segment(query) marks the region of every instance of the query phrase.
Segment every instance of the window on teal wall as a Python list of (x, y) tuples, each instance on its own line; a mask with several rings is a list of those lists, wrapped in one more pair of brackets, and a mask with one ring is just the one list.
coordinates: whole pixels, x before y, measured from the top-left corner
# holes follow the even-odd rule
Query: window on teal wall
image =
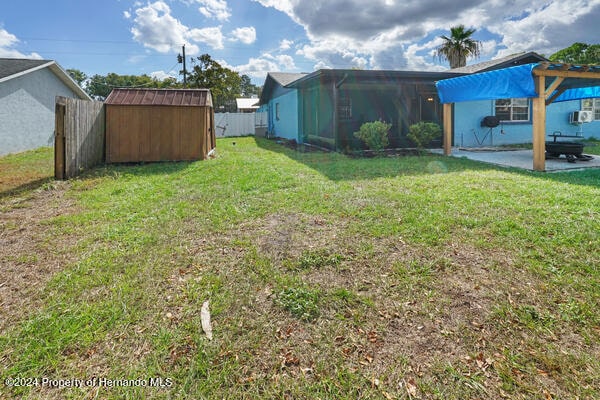
[(600, 98), (597, 98), (593, 99), (583, 99), (581, 104), (582, 106), (582, 110), (585, 110), (592, 111), (594, 120), (600, 120)]
[(275, 112), (276, 116), (276, 120), (280, 120), (280, 103), (276, 103)]
[(338, 101), (338, 112), (340, 120), (348, 120), (352, 119), (352, 101), (350, 97), (346, 95), (347, 96), (341, 96)]
[(495, 101), (495, 114), (501, 121), (522, 122), (530, 121), (529, 102), (527, 98), (514, 98), (512, 99), (500, 99)]

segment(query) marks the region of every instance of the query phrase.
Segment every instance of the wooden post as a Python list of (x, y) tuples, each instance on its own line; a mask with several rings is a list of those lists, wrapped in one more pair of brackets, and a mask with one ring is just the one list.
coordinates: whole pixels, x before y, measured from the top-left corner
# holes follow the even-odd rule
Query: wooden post
[(56, 97), (55, 110), (55, 135), (54, 158), (55, 179), (60, 180), (65, 180), (65, 165), (66, 161), (65, 158), (66, 154), (65, 149), (65, 119), (66, 105), (63, 98), (59, 97)]
[(444, 103), (443, 106), (443, 139), (444, 155), (451, 155), (452, 135), (453, 131), (452, 122), (452, 103)]
[(534, 76), (536, 87), (537, 97), (533, 98), (533, 169), (537, 171), (545, 171), (545, 141), (546, 119), (545, 76), (540, 75), (538, 76)]

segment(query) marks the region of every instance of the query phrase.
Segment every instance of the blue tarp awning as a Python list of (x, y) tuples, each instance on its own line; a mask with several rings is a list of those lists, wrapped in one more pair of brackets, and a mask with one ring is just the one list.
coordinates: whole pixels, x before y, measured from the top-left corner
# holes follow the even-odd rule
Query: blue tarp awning
[[(436, 85), (441, 103), (451, 103), (467, 101), (505, 99), (503, 98), (530, 98), (537, 97), (533, 70), (542, 63), (533, 63), (497, 70), (458, 77), (437, 81)], [(565, 91), (555, 99), (555, 102), (600, 97), (600, 78), (590, 78), (568, 77), (559, 85), (559, 90)], [(593, 72), (600, 72), (600, 67), (587, 67), (592, 68)], [(552, 79), (546, 79), (547, 86), (552, 83)], [(552, 63), (549, 68), (552, 69)], [(577, 73), (578, 69), (573, 71)]]

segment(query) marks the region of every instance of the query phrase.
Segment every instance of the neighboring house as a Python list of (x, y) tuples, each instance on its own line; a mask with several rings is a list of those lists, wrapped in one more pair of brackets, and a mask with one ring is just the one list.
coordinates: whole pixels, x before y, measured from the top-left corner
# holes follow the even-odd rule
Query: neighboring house
[[(453, 130), (454, 134), (453, 145), (457, 146), (472, 147), (524, 143), (532, 143), (532, 101), (525, 98), (521, 99), (507, 98), (508, 99), (464, 102), (454, 104), (453, 119), (454, 123)], [(585, 99), (565, 102), (552, 103), (547, 107), (546, 116), (546, 131), (548, 135), (559, 132), (565, 135), (577, 135), (600, 138), (600, 99)], [(549, 60), (533, 52), (514, 55), (469, 66), (453, 69), (451, 71), (471, 74), (490, 71), (520, 65), (540, 62)], [(573, 111), (588, 110), (592, 112), (594, 121), (590, 123), (580, 124), (573, 124), (569, 122)], [(487, 116), (495, 116), (499, 118), (501, 125), (495, 128), (481, 126), (482, 119)]]
[(259, 103), (259, 108), (258, 112), (267, 112), (267, 137), (279, 137), (299, 141), (299, 128), (298, 90), (285, 86), (307, 75), (304, 73), (286, 73), (272, 72), (267, 75), (263, 88)]
[(0, 58), (0, 155), (32, 149), (53, 144), (55, 121), (55, 97), (60, 96), (91, 100), (81, 87), (54, 61), (46, 60), (14, 59)]
[(258, 104), (260, 99), (256, 98), (237, 98), (236, 100), (237, 112), (240, 113), (253, 113), (257, 111), (259, 107)]

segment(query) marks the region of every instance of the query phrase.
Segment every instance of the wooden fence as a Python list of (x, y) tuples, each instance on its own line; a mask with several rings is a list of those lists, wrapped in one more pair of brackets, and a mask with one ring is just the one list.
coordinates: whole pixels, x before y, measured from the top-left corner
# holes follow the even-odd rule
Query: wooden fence
[(56, 100), (55, 113), (55, 179), (68, 179), (79, 175), (82, 171), (104, 162), (105, 146), (105, 108), (102, 102), (82, 100), (57, 96)]

